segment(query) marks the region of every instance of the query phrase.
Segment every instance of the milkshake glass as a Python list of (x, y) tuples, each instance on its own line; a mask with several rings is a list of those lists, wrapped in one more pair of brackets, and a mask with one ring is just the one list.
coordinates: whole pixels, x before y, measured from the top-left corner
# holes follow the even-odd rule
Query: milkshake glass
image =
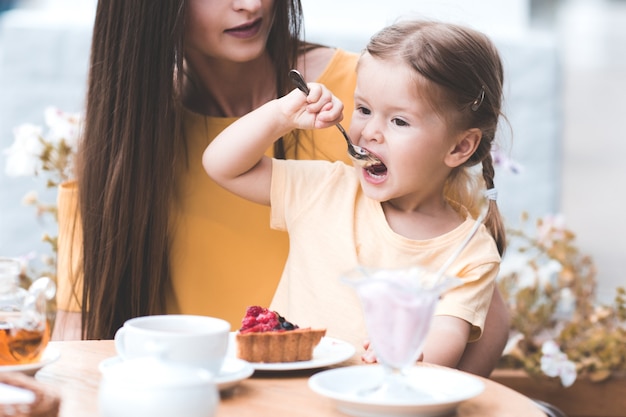
[(360, 393), (365, 396), (400, 399), (404, 397), (414, 399), (420, 394), (412, 389), (406, 378), (406, 373), (420, 357), (437, 303), (444, 292), (460, 284), (460, 279), (440, 275), (425, 268), (415, 267), (404, 269), (371, 269), (360, 267), (341, 278), (355, 288), (361, 302), (368, 334), (378, 361), (385, 370), (385, 379), (377, 386)]

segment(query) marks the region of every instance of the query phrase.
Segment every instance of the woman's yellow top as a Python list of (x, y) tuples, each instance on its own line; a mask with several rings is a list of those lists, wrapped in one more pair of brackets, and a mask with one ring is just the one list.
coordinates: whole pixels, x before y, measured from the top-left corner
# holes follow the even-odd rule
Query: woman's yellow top
[[(172, 289), (167, 298), (167, 313), (208, 315), (227, 319), (235, 330), (239, 328), (247, 306), (252, 305), (269, 306), (283, 269), (288, 251), (288, 238), (287, 233), (270, 229), (270, 209), (238, 197), (223, 189), (211, 180), (202, 168), (202, 154), (214, 137), (236, 119), (207, 117), (186, 110), (184, 122), (189, 165), (181, 165), (176, 178), (176, 193), (172, 202), (171, 223), (173, 235), (170, 257), (172, 271)], [(58, 308), (67, 311), (80, 311), (82, 272), (80, 268), (82, 237), (77, 209), (77, 186), (75, 181), (61, 185), (58, 196), (59, 218), (58, 263)], [(345, 104), (343, 125), (348, 126), (353, 110), (353, 97), (356, 81), (355, 67), (358, 55), (337, 50), (326, 68), (317, 81), (326, 85)], [(286, 148), (287, 159), (320, 159), (348, 161), (345, 141), (335, 127), (307, 132), (306, 137), (301, 136), (298, 148)], [(72, 286), (71, 281), (76, 281), (78, 285)]]

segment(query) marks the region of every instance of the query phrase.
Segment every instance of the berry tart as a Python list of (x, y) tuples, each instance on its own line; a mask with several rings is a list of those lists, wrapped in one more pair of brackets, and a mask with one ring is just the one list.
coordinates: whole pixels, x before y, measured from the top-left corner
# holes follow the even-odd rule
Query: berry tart
[(242, 326), (236, 334), (237, 348), (237, 357), (250, 362), (270, 363), (304, 361), (311, 360), (314, 349), (326, 333), (326, 329), (299, 328), (275, 312), (259, 306), (252, 306), (247, 308), (246, 314), (242, 321)]

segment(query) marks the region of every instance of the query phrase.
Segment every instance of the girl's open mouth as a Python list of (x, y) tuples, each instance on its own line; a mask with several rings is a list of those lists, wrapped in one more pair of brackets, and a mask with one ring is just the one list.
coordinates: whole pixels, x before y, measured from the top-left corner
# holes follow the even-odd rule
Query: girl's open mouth
[(380, 164), (376, 164), (368, 166), (363, 168), (367, 173), (370, 177), (377, 179), (382, 179), (386, 177), (387, 173), (387, 167), (382, 163), (378, 163)]

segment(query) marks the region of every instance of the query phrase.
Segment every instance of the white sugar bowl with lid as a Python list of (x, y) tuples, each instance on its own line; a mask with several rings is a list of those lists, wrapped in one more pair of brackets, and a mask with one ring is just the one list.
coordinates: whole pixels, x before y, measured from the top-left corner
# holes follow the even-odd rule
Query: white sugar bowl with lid
[(99, 391), (99, 409), (102, 417), (135, 417), (139, 416), (162, 417), (214, 417), (219, 400), (218, 391), (211, 373), (204, 369), (177, 364), (155, 357), (144, 357), (120, 362), (104, 369)]

